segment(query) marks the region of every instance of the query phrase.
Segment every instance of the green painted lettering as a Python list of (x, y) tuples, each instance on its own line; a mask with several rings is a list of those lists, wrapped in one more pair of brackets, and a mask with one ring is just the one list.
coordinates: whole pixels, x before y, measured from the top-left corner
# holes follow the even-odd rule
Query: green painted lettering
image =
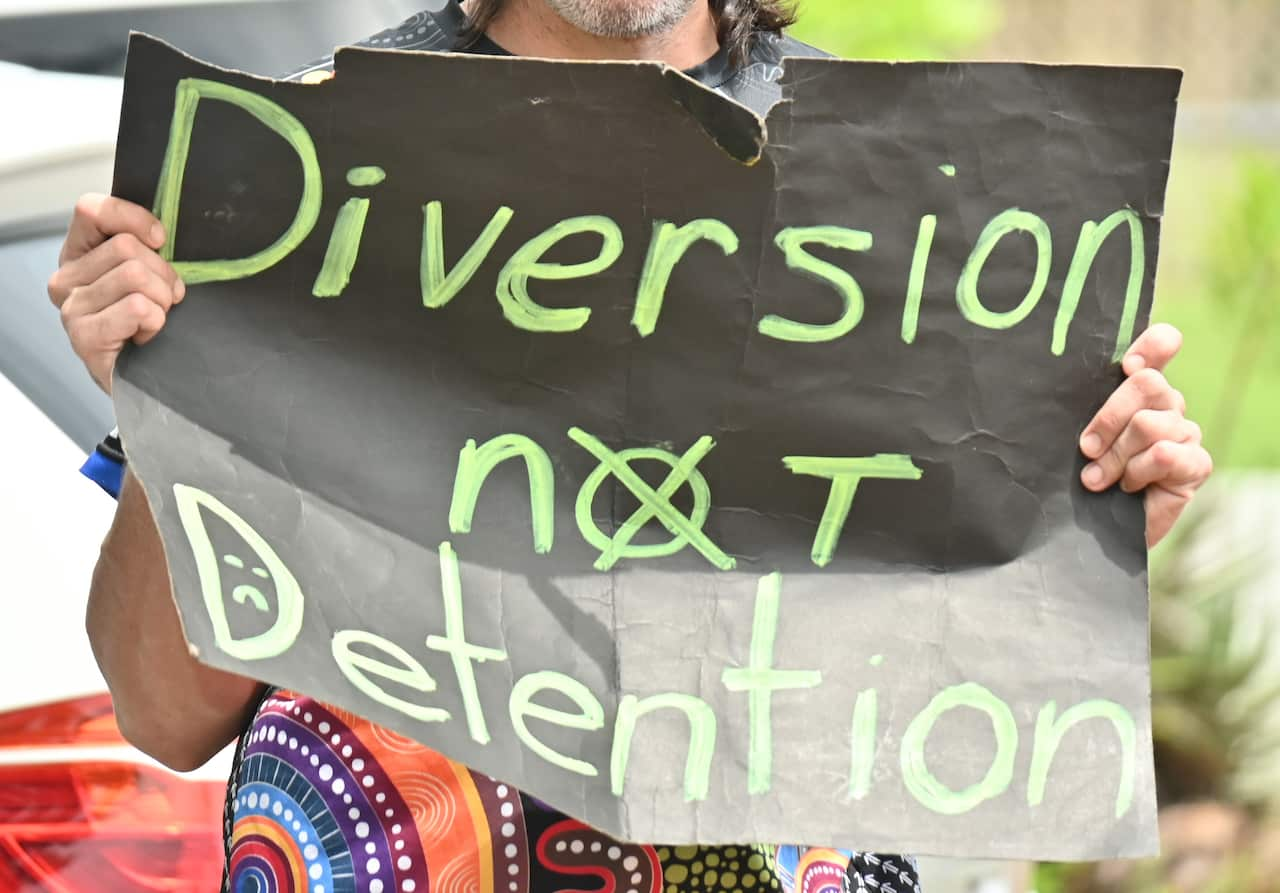
[(1028, 783), (1028, 804), (1034, 808), (1043, 802), (1049, 772), (1063, 737), (1077, 724), (1097, 719), (1110, 721), (1120, 741), (1122, 754), (1121, 769), (1115, 805), (1115, 817), (1120, 820), (1132, 806), (1135, 783), (1137, 736), (1134, 720), (1129, 712), (1116, 703), (1103, 700), (1093, 700), (1078, 704), (1056, 719), (1057, 703), (1050, 701), (1041, 709), (1037, 721), (1034, 748)]
[[(709, 513), (711, 501), (710, 487), (695, 466), (716, 446), (711, 437), (703, 437), (680, 459), (662, 449), (629, 449), (615, 454), (597, 438), (575, 427), (569, 430), (568, 436), (598, 459), (601, 463), (581, 486), (575, 506), (575, 517), (584, 539), (602, 552), (594, 567), (600, 571), (609, 571), (621, 558), (652, 558), (673, 555), (689, 544), (720, 570), (732, 570), (737, 562), (716, 546), (702, 530)], [(592, 515), (592, 506), (596, 492), (609, 476), (615, 477), (639, 499), (641, 506), (610, 539), (596, 524)], [(672, 470), (656, 492), (632, 470), (629, 463), (644, 459), (659, 461), (671, 466)], [(630, 542), (648, 522), (657, 519), (675, 538), (668, 543), (633, 547)], [(693, 490), (694, 504), (690, 517), (683, 515), (671, 502), (672, 497), (686, 481)]]
[(841, 296), (844, 311), (836, 322), (824, 325), (801, 323), (772, 314), (759, 321), (758, 330), (764, 335), (780, 340), (803, 343), (817, 343), (835, 340), (847, 334), (857, 326), (864, 314), (864, 296), (856, 280), (845, 271), (810, 254), (804, 247), (810, 243), (857, 252), (869, 251), (873, 245), (873, 237), (870, 233), (833, 226), (789, 227), (776, 235), (775, 244), (784, 252), (789, 269), (830, 286)]
[[(1024, 320), (1037, 306), (1048, 284), (1052, 258), (1052, 238), (1047, 223), (1037, 215), (1014, 208), (1001, 213), (988, 224), (981, 234), (963, 269), (957, 285), (957, 303), (964, 317), (973, 324), (995, 330), (1009, 329)], [(982, 303), (978, 293), (979, 280), (983, 269), (991, 254), (1002, 238), (1013, 232), (1024, 232), (1033, 236), (1037, 249), (1037, 265), (1033, 282), (1022, 302), (1014, 309), (1004, 312), (989, 311)]]
[(632, 324), (642, 336), (648, 337), (655, 330), (671, 275), (675, 267), (693, 245), (700, 240), (714, 242), (726, 256), (736, 253), (739, 247), (739, 240), (735, 232), (721, 221), (710, 219), (699, 219), (679, 227), (669, 221), (655, 221), (649, 250), (638, 288)]
[(531, 439), (522, 435), (509, 434), (496, 437), (478, 448), (474, 440), (469, 440), (460, 454), (449, 515), (450, 531), (455, 534), (470, 534), (477, 501), (483, 485), (496, 466), (509, 459), (523, 458), (528, 472), (534, 549), (537, 554), (547, 554), (552, 550), (554, 539), (554, 474), (551, 461), (545, 451)]
[(347, 286), (357, 258), (371, 200), (364, 198), (351, 198), (340, 208), (321, 269), (314, 283), (312, 292), (315, 297), (328, 298), (340, 296)]
[[(904, 784), (922, 805), (939, 814), (958, 815), (968, 812), (984, 802), (1003, 794), (1011, 785), (1018, 742), (1017, 724), (1010, 708), (990, 691), (974, 682), (951, 687), (938, 694), (925, 709), (913, 719), (901, 741), (901, 770)], [(960, 707), (968, 707), (986, 713), (991, 720), (996, 740), (996, 754), (986, 775), (981, 781), (960, 792), (949, 789), (930, 772), (925, 761), (925, 746), (936, 721), (948, 711)]]
[(782, 579), (779, 573), (761, 578), (758, 584), (748, 664), (745, 668), (724, 669), (721, 681), (729, 691), (748, 693), (749, 724), (748, 791), (751, 795), (767, 794), (771, 788), (772, 770), (771, 704), (773, 691), (815, 688), (822, 682), (822, 673), (811, 670), (778, 670), (773, 667), (773, 653), (777, 631)]
[[(322, 199), (322, 179), (313, 141), (301, 122), (279, 105), (257, 94), (227, 84), (196, 78), (185, 78), (178, 82), (168, 144), (157, 186), (154, 210), (169, 236), (159, 253), (187, 284), (243, 279), (268, 269), (290, 254), (310, 233), (318, 218)], [(173, 254), (176, 245), (182, 189), (196, 114), (201, 99), (224, 101), (239, 107), (282, 137), (295, 151), (302, 165), (303, 190), (294, 219), (284, 233), (269, 247), (249, 257), (231, 260), (175, 261)]]
[[(527, 718), (535, 718), (569, 729), (592, 731), (602, 728), (604, 724), (604, 709), (598, 700), (581, 682), (551, 670), (527, 675), (518, 680), (512, 690), (509, 702), (509, 713), (512, 724), (521, 742), (541, 758), (558, 767), (588, 777), (597, 777), (598, 769), (589, 763), (560, 753), (548, 746), (532, 734), (527, 725)], [(569, 713), (532, 702), (534, 695), (545, 690), (554, 690), (569, 698), (579, 709), (579, 713)]]
[(1145, 270), (1145, 240), (1141, 218), (1134, 210), (1127, 208), (1113, 213), (1100, 223), (1087, 221), (1083, 224), (1075, 252), (1066, 278), (1061, 302), (1054, 325), (1052, 353), (1060, 357), (1065, 351), (1069, 328), (1076, 312), (1087, 277), (1103, 244), (1113, 231), (1128, 223), (1130, 238), (1130, 264), (1123, 311), (1112, 361), (1121, 361), (1133, 339)]
[(717, 719), (711, 707), (699, 698), (687, 694), (669, 693), (640, 700), (630, 694), (621, 700), (617, 711), (611, 758), (611, 782), (614, 795), (621, 797), (624, 791), (627, 767), (637, 719), (659, 709), (675, 709), (684, 712), (690, 725), (690, 742), (686, 760), (684, 778), (684, 793), (686, 802), (706, 800), (717, 731)]
[(920, 221), (917, 239), (910, 273), (902, 326), (902, 340), (908, 344), (913, 344), (917, 334), (919, 317), (930, 254), (937, 227), (937, 215), (925, 215)]
[[(405, 700), (389, 693), (370, 677), (377, 677), (423, 693), (430, 693), (436, 691), (436, 683), (424, 666), (399, 645), (373, 633), (356, 630), (335, 631), (331, 644), (332, 654), (341, 672), (356, 688), (375, 702), (422, 722), (435, 723), (448, 721), (451, 715), (444, 709), (428, 707)], [(395, 663), (354, 650), (356, 644), (376, 649), (391, 659)]]
[[(296, 579), (266, 540), (241, 517), (216, 498), (201, 490), (182, 484), (175, 484), (173, 488), (180, 520), (195, 559), (203, 599), (213, 630), (215, 642), (222, 651), (240, 660), (253, 661), (277, 657), (289, 649), (297, 639), (302, 625), (304, 606), (303, 594)], [(203, 518), (203, 511), (208, 511), (235, 531), (262, 564), (254, 569), (255, 577), (264, 578), (259, 569), (274, 583), (277, 605), (275, 622), (265, 631), (249, 638), (237, 639), (231, 633), (224, 600), (224, 587), (217, 552), (212, 543)], [(240, 605), (249, 600), (260, 613), (269, 611), (267, 599), (254, 583), (244, 581), (233, 587), (231, 598)], [(238, 555), (227, 555), (223, 560), (229, 566), (243, 571), (244, 563)]]
[(856, 701), (851, 727), (851, 760), (849, 784), (849, 795), (852, 799), (861, 800), (867, 796), (870, 790), (877, 746), (878, 696), (876, 689), (869, 689), (859, 693)]
[(426, 641), (427, 648), (450, 654), (464, 707), (469, 732), (473, 740), (482, 745), (489, 743), (491, 739), (484, 716), (472, 664), (507, 660), (507, 654), (503, 650), (479, 647), (468, 642), (465, 635), (461, 584), (457, 555), (448, 542), (441, 544), (439, 557), (446, 632), (445, 636), (430, 636)]
[(838, 541), (851, 510), (858, 486), (864, 478), (919, 481), (924, 472), (914, 465), (910, 456), (895, 454), (881, 454), (872, 457), (856, 458), (786, 457), (782, 461), (793, 474), (824, 478), (832, 481), (830, 493), (815, 539), (811, 555), (812, 562), (819, 567), (826, 567), (833, 558)]
[[(616, 222), (605, 216), (582, 216), (563, 221), (551, 227), (518, 249), (498, 275), (497, 296), (505, 317), (518, 328), (534, 332), (572, 332), (584, 327), (591, 314), (590, 308), (582, 307), (563, 309), (550, 308), (537, 304), (529, 295), (528, 282), (531, 278), (554, 281), (588, 277), (604, 271), (620, 257), (623, 249), (623, 235)], [(602, 237), (601, 251), (595, 259), (575, 264), (547, 263), (539, 259), (564, 238), (581, 233), (596, 233)]]
[(480, 234), (452, 269), (446, 273), (443, 238), (443, 213), (441, 201), (433, 201), (423, 207), (424, 221), (420, 268), (420, 284), (424, 306), (435, 310), (448, 304), (474, 276), (515, 214), (509, 207), (500, 207)]

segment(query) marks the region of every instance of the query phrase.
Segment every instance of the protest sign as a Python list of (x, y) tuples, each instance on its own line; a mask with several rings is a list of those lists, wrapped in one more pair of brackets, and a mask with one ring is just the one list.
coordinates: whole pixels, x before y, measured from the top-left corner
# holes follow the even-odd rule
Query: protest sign
[(126, 80), (115, 193), (154, 208), (173, 236), (165, 250), (191, 288), (158, 339), (122, 358), (114, 392), (125, 446), (159, 521), (186, 635), (201, 660), (344, 706), (622, 838), (669, 843), (793, 842), (974, 857), (1090, 858), (1149, 853), (1155, 844), (1142, 500), (1082, 489), (1079, 431), (1122, 378), (1116, 360), (1148, 320), (1179, 75), (1168, 70), (993, 64), (885, 64), (799, 58), (783, 65), (784, 100), (763, 120), (667, 67), (341, 50), (330, 82), (280, 83), (206, 66), (149, 37), (134, 36)]

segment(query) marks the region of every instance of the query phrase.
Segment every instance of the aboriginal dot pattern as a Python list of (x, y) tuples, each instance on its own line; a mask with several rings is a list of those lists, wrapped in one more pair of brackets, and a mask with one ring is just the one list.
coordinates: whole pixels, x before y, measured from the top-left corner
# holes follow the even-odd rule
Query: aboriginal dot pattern
[(624, 893), (842, 893), (873, 889), (882, 893), (919, 893), (914, 867), (908, 860), (828, 849), (756, 846), (653, 846), (622, 843), (527, 796), (499, 780), (472, 771), (411, 740), (338, 709), (284, 690), (266, 695), (240, 745), (228, 797), (225, 833), (227, 861), (223, 893), (546, 893), (585, 889)]

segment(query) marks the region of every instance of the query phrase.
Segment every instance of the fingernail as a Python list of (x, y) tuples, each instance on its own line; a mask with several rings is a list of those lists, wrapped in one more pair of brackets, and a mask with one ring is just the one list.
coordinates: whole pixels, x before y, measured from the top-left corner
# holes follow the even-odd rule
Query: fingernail
[(1081, 449), (1087, 456), (1094, 457), (1102, 450), (1103, 445), (1101, 437), (1095, 433), (1090, 433), (1081, 438)]
[(186, 293), (186, 287), (184, 282), (180, 278), (175, 282), (174, 289), (175, 302), (181, 302)]
[(150, 230), (150, 240), (154, 247), (158, 248), (165, 242), (165, 231), (163, 227), (160, 223), (155, 223)]
[(1101, 485), (1103, 478), (1103, 472), (1101, 468), (1098, 464), (1094, 463), (1089, 465), (1083, 470), (1082, 479), (1087, 486), (1094, 487)]

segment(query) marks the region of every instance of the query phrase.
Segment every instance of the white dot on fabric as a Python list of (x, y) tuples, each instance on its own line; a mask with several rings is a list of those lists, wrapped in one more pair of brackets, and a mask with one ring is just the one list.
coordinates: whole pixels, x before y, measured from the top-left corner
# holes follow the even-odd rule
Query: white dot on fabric
[(366, 862), (366, 867), (369, 873), (373, 874), (379, 872), (381, 867), (380, 861), (376, 858), (371, 858)]
[(519, 866), (515, 864), (508, 865), (508, 871), (509, 875), (514, 876), (519, 873)]
[(599, 853), (602, 849), (602, 844), (597, 841), (591, 844), (590, 849), (592, 853)]
[(504, 851), (507, 858), (515, 858), (519, 852), (517, 845), (512, 843), (506, 845)]
[(303, 853), (304, 857), (309, 860), (315, 860), (318, 856), (318, 848), (313, 844), (309, 844), (304, 848)]
[(394, 814), (394, 809), (388, 808), (384, 814), (386, 818), (391, 818)]
[(642, 874), (637, 872), (631, 876), (631, 880), (632, 884), (637, 885), (641, 884), (643, 878)]
[(623, 860), (623, 866), (626, 871), (634, 871), (640, 862), (636, 856), (632, 855)]
[(344, 794), (343, 797), (344, 804), (349, 805), (352, 803), (352, 798), (350, 794)]
[(503, 817), (508, 818), (512, 816), (514, 812), (514, 805), (509, 802), (501, 804), (500, 812)]
[(358, 838), (362, 839), (368, 837), (370, 832), (370, 829), (368, 824), (364, 822), (360, 822), (355, 827), (355, 832)]
[(610, 860), (616, 860), (620, 858), (621, 854), (621, 850), (618, 846), (613, 846), (608, 849), (606, 854)]
[(342, 779), (337, 779), (333, 782), (332, 789), (335, 794), (342, 794), (345, 789), (345, 781)]
[(515, 830), (515, 826), (509, 822), (503, 824), (501, 827), (501, 832), (504, 837), (513, 837)]
[(312, 723), (313, 719), (313, 715), (309, 712), (306, 712), (303, 717), (305, 722), (308, 724)]
[(362, 771), (364, 768), (364, 762), (361, 758), (357, 758), (352, 762), (351, 767), (353, 771), (358, 772)]
[(565, 850), (567, 846), (564, 841), (558, 841), (555, 846), (556, 851), (561, 852)]
[(405, 842), (403, 840), (399, 840), (395, 842), (394, 848), (398, 851), (403, 850), (405, 846)]
[(570, 845), (570, 852), (574, 854), (581, 854), (585, 848), (584, 843), (580, 840), (573, 840)]
[(291, 750), (296, 750), (298, 747), (298, 741), (296, 737), (290, 737), (288, 744)]
[(366, 854), (371, 855), (375, 854), (377, 849), (376, 845), (373, 841), (369, 841), (366, 845), (365, 850)]
[(322, 781), (328, 782), (333, 777), (333, 768), (327, 764), (324, 765), (319, 768), (319, 776)]
[(301, 831), (298, 836), (300, 842), (305, 844), (309, 838), (307, 831)]
[(359, 809), (353, 806), (348, 812), (348, 816), (352, 821), (359, 819), (360, 813)]
[(520, 887), (516, 881), (512, 881), (509, 885), (509, 889), (512, 893), (516, 893)]
[(291, 809), (286, 811), (284, 816), (285, 820), (291, 822), (294, 817)]
[(372, 775), (366, 775), (363, 779), (363, 784), (366, 788), (374, 786), (375, 780)]
[(313, 889), (313, 893), (326, 893), (325, 889), (322, 884), (317, 884)]
[(326, 734), (330, 731), (330, 726), (328, 722), (321, 722), (318, 727), (318, 731), (322, 734)]
[(399, 823), (392, 826), (392, 835), (398, 835), (402, 832), (402, 827)]
[(258, 794), (256, 792), (249, 794), (248, 805), (251, 808), (256, 808), (258, 801)]
[(317, 754), (312, 754), (310, 758), (310, 764), (314, 767), (319, 765), (319, 758)]
[(396, 862), (397, 866), (401, 871), (407, 870), (412, 866), (412, 860), (406, 855), (401, 855)]
[(335, 733), (330, 740), (335, 747), (339, 744), (341, 740), (341, 736)]
[(368, 888), (371, 893), (383, 893), (384, 887), (383, 883), (379, 878), (371, 880)]
[(274, 742), (276, 735), (276, 728), (274, 726), (267, 728), (267, 740), (273, 742)]
[(302, 746), (300, 751), (303, 756), (307, 756), (310, 752), (310, 749), (307, 745)]
[(406, 893), (412, 893), (416, 888), (416, 883), (411, 879), (407, 879), (402, 882), (402, 890)]
[(385, 802), (386, 797), (385, 793), (380, 792), (375, 796), (375, 801), (380, 804)]
[(351, 745), (345, 745), (342, 749), (342, 755), (347, 758), (351, 757), (353, 751)]
[(283, 807), (280, 801), (276, 801), (272, 807), (272, 811), (274, 815), (279, 816), (283, 813)]
[(496, 795), (500, 798), (504, 798), (508, 795), (509, 791), (508, 787), (505, 785), (499, 785), (496, 789)]
[(321, 865), (317, 863), (312, 865), (309, 871), (309, 876), (314, 880), (319, 880), (323, 874), (323, 869)]

